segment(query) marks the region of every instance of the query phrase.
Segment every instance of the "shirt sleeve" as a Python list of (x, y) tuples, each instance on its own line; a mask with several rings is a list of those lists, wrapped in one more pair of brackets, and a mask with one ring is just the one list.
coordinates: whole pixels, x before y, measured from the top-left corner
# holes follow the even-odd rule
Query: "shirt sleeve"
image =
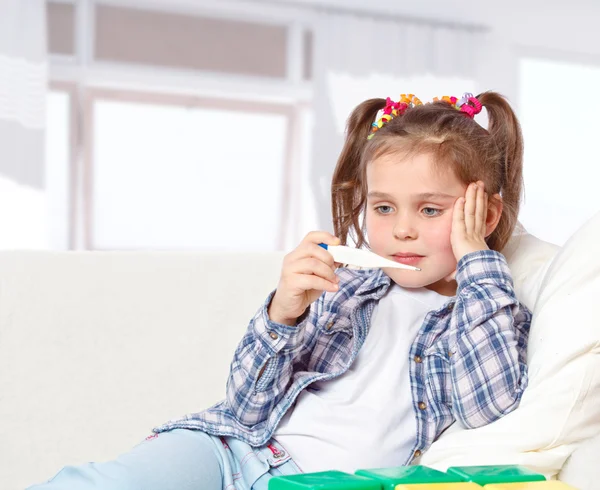
[(268, 315), (268, 308), (275, 292), (273, 291), (249, 323), (247, 330), (236, 350), (230, 368), (226, 391), (226, 399), (234, 415), (241, 424), (251, 427), (266, 420), (273, 409), (285, 394), (293, 379), (293, 361), (303, 346), (307, 323), (316, 321), (317, 312), (323, 303), (324, 294), (307, 309), (294, 327), (271, 321)]
[(491, 423), (515, 409), (519, 404), (528, 380), (526, 358), (527, 341), (532, 317), (531, 313), (516, 297), (511, 274), (504, 256), (496, 251), (485, 250), (465, 255), (457, 264), (457, 296), (450, 322), (449, 354), (452, 389), (452, 408), (455, 418), (467, 428), (475, 428)]

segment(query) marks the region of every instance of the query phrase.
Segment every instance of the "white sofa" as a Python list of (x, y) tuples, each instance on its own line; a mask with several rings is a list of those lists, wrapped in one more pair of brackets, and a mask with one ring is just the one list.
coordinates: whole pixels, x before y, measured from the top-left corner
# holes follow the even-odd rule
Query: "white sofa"
[[(96, 252), (84, 253), (0, 252), (0, 454), (0, 488), (4, 490), (20, 489), (53, 476), (63, 465), (110, 459), (129, 449), (151, 433), (151, 428), (169, 419), (198, 410), (222, 398), (231, 356), (253, 313), (276, 284), (283, 254)], [(561, 475), (584, 490), (600, 489), (598, 469), (594, 467), (600, 443), (591, 441), (575, 452)], [(521, 273), (521, 283), (532, 277), (526, 269), (535, 265), (538, 269), (555, 254), (555, 247), (529, 238), (529, 252), (534, 247), (539, 253), (539, 264), (517, 253), (510, 260)], [(570, 445), (565, 457), (576, 448)]]

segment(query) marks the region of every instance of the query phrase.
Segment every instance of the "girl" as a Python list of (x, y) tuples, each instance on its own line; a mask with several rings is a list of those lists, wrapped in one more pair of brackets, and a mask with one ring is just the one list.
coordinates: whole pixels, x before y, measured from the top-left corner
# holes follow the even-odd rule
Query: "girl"
[[(51, 481), (34, 489), (175, 489), (230, 490), (267, 489), (269, 479), (276, 475), (337, 469), (353, 472), (358, 469), (413, 464), (455, 420), (469, 429), (488, 424), (517, 408), (527, 383), (526, 348), (531, 314), (516, 298), (509, 269), (501, 252), (516, 224), (522, 185), (522, 139), (518, 121), (507, 102), (497, 93), (487, 92), (474, 97), (468, 93), (460, 100), (449, 96), (424, 105), (413, 95), (403, 95), (399, 101), (374, 99), (363, 102), (350, 115), (345, 143), (332, 180), (334, 236), (324, 232), (310, 232), (298, 247), (284, 258), (280, 282), (253, 318), (235, 354), (227, 384), (226, 399), (212, 407), (154, 429), (155, 434), (116, 461), (65, 468)], [(350, 236), (383, 257), (418, 267), (422, 270), (341, 268), (318, 243), (345, 244)], [(473, 119), (484, 106), (490, 123), (487, 131)]]

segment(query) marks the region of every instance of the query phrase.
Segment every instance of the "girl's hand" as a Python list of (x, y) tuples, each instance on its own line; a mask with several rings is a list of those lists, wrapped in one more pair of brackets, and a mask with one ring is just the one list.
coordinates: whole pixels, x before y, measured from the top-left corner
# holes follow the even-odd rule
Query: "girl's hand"
[(480, 181), (476, 183), (471, 183), (468, 187), (464, 198), (459, 198), (454, 205), (451, 238), (452, 248), (457, 262), (465, 255), (472, 252), (489, 249), (485, 241), (486, 233), (486, 223), (488, 203), (488, 196), (484, 189), (484, 183)]
[(295, 325), (297, 320), (312, 303), (325, 291), (334, 292), (338, 290), (338, 284), (339, 280), (335, 272), (336, 265), (331, 254), (321, 247), (318, 243), (325, 243), (329, 245), (340, 245), (340, 239), (326, 232), (315, 231), (308, 234), (296, 249), (284, 257), (280, 280), (275, 294), (268, 309), (269, 318), (274, 322), (290, 325)]

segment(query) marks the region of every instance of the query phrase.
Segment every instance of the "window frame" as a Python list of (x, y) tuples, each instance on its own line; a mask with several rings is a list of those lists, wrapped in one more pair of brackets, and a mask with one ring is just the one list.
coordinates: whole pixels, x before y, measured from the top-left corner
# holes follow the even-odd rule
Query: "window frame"
[[(93, 227), (93, 140), (94, 102), (101, 99), (182, 105), (204, 104), (203, 107), (236, 108), (244, 107), (254, 111), (261, 110), (284, 115), (289, 118), (286, 147), (286, 158), (283, 171), (284, 181), (282, 221), (274, 249), (281, 250), (298, 241), (300, 234), (302, 202), (305, 198), (298, 177), (306, 170), (296, 167), (307, 164), (306, 158), (299, 154), (303, 140), (309, 138), (303, 124), (311, 110), (313, 95), (313, 83), (305, 77), (310, 71), (311, 58), (304, 53), (307, 46), (306, 36), (311, 33), (311, 19), (304, 10), (265, 5), (258, 14), (254, 7), (242, 2), (233, 2), (221, 5), (206, 1), (191, 2), (184, 0), (170, 2), (131, 0), (46, 0), (50, 3), (68, 3), (74, 5), (74, 56), (49, 53), (49, 89), (67, 91), (71, 100), (70, 144), (70, 186), (68, 227), (69, 231), (68, 243), (70, 250), (95, 250)], [(234, 20), (283, 25), (288, 29), (286, 78), (280, 80), (257, 76), (222, 74), (199, 70), (190, 70), (98, 61), (93, 59), (95, 36), (95, 6), (100, 4), (173, 13), (217, 17)]]

